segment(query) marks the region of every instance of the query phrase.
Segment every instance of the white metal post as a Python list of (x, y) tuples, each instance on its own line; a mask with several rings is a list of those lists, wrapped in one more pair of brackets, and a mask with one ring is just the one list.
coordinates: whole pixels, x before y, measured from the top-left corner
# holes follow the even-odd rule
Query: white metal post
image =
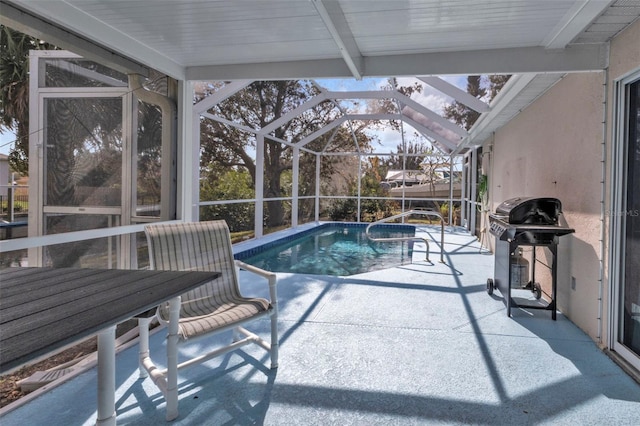
[(470, 205), (471, 205), (469, 223), (471, 234), (475, 233), (476, 225), (476, 216), (475, 212), (477, 207), (476, 201), (477, 197), (477, 186), (478, 164), (478, 149), (477, 147), (471, 150), (471, 158), (472, 160), (470, 174), (471, 172)]
[(465, 227), (469, 230), (469, 223), (468, 219), (470, 215), (470, 209), (469, 196), (467, 187), (468, 165), (468, 154), (464, 154), (462, 164), (461, 187), (461, 220)]
[(7, 193), (8, 197), (8, 202), (7, 206), (8, 206), (9, 219), (10, 223), (15, 221), (15, 189), (16, 189), (14, 172), (11, 176), (11, 184), (9, 185)]
[[(43, 205), (44, 165), (44, 134), (45, 124), (43, 99), (39, 96), (39, 82), (43, 83), (46, 75), (44, 71), (44, 62), (40, 62), (40, 54), (32, 51), (29, 58), (29, 68), (31, 77), (29, 81), (29, 130), (29, 166), (30, 176), (28, 196), (29, 201), (28, 218), (28, 237), (35, 237), (43, 235)], [(39, 247), (28, 248), (28, 265), (33, 266), (42, 266), (43, 248)]]
[(357, 222), (361, 222), (361, 192), (362, 170), (362, 156), (358, 154), (358, 170), (357, 193)]
[(319, 223), (320, 207), (320, 189), (321, 187), (320, 182), (321, 160), (321, 156), (318, 154), (316, 154), (316, 171), (315, 194), (315, 221)]
[(199, 122), (200, 116), (193, 111), (193, 86), (191, 82), (180, 80), (178, 86), (178, 99), (179, 103), (178, 108), (179, 119), (178, 124), (177, 177), (178, 181), (177, 192), (177, 218), (181, 218), (186, 221), (199, 221), (199, 187), (200, 139)]
[(256, 134), (256, 163), (255, 202), (255, 238), (263, 237), (264, 217), (264, 167), (265, 145), (264, 136), (261, 134)]
[[(122, 143), (123, 147), (122, 162), (121, 211), (121, 216), (115, 216), (115, 222), (113, 216), (109, 216), (109, 227), (131, 224), (131, 219), (136, 213), (135, 208), (137, 204), (137, 159), (138, 141), (137, 133), (138, 125), (138, 105), (137, 98), (132, 93), (136, 83), (135, 76), (129, 74), (129, 92), (122, 97), (123, 106), (122, 127)], [(114, 241), (117, 249), (116, 268), (131, 269), (133, 258), (137, 264), (137, 255), (133, 255), (136, 251), (130, 235), (121, 235), (108, 238), (109, 268), (113, 268), (112, 247)]]
[(449, 176), (449, 207), (450, 205), (449, 212), (449, 216), (448, 220), (450, 225), (452, 226), (454, 225), (453, 220), (454, 215), (453, 213), (454, 209), (453, 198), (454, 197), (453, 192), (454, 167), (453, 162), (455, 157), (451, 156), (449, 158), (450, 173)]
[(292, 202), (291, 223), (293, 228), (296, 228), (298, 225), (299, 195), (299, 165), (300, 149), (297, 147), (293, 147), (293, 165), (292, 172), (293, 176), (292, 183)]

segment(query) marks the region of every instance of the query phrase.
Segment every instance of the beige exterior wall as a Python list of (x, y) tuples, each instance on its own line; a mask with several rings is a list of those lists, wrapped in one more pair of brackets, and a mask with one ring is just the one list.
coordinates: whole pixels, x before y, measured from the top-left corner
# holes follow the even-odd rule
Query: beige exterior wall
[(615, 38), (611, 41), (610, 58), (610, 62), (609, 66), (611, 79), (618, 79), (640, 68), (640, 21), (636, 21), (635, 23), (627, 28)]
[[(599, 251), (601, 199), (601, 169), (603, 134), (602, 122), (603, 112), (603, 73), (585, 73), (566, 76), (535, 102), (495, 134), (492, 156), (493, 169), (490, 176), (492, 211), (504, 200), (518, 196), (553, 197), (561, 200), (565, 219), (576, 231), (573, 235), (562, 237), (558, 249), (558, 291), (557, 300), (559, 309), (591, 336), (597, 336), (598, 321), (599, 267), (598, 255)], [(536, 267), (536, 280), (542, 284), (546, 292), (550, 294), (550, 280), (547, 268), (539, 263)], [(537, 255), (545, 264), (549, 264), (546, 250), (538, 249)], [(571, 288), (572, 277), (575, 282), (575, 289)]]
[[(598, 343), (608, 347), (608, 290), (606, 268), (608, 245), (607, 233), (602, 247), (599, 239), (609, 223), (604, 216), (606, 226), (602, 226), (602, 199), (606, 210), (609, 202), (609, 187), (602, 185), (602, 161), (612, 158), (610, 152), (612, 128), (612, 82), (640, 68), (640, 21), (636, 23), (612, 40), (610, 54), (610, 67), (607, 78), (605, 72), (569, 74), (497, 132), (492, 139), (484, 143), (484, 152), (491, 152), (489, 161), (485, 157), (483, 164), (489, 163), (490, 197), (492, 211), (504, 200), (517, 196), (554, 197), (562, 201), (565, 221), (576, 230), (575, 234), (560, 238), (558, 258), (558, 308)], [(535, 279), (548, 289), (550, 280), (543, 266), (538, 265)], [(604, 257), (604, 281), (600, 282), (600, 261)], [(542, 249), (537, 249), (538, 257), (546, 262)], [(608, 114), (608, 119), (603, 127), (603, 117)], [(609, 169), (604, 177), (609, 183)], [(607, 92), (604, 85), (607, 80)]]

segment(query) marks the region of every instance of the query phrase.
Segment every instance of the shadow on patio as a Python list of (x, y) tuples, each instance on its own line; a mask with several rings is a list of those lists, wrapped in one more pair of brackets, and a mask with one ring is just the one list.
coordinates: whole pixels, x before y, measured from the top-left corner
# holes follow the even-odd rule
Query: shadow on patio
[[(280, 328), (281, 346), (279, 370), (271, 371), (264, 364), (267, 355), (258, 348), (236, 352), (180, 372), (180, 415), (174, 425), (269, 424), (273, 425), (328, 424), (397, 425), (418, 424), (636, 424), (640, 407), (640, 386), (599, 350), (595, 343), (562, 315), (552, 322), (549, 311), (514, 309), (512, 318), (507, 317), (499, 292), (490, 297), (485, 290), (486, 279), (493, 275), (493, 257), (481, 251), (477, 240), (465, 233), (451, 232), (445, 236), (446, 263), (427, 264), (418, 246), (410, 265), (348, 277), (279, 274)], [(95, 422), (96, 393), (96, 372), (94, 368), (4, 416), (1, 424), (91, 424)], [(152, 425), (164, 423), (164, 399), (148, 380), (138, 379), (136, 346), (118, 354), (116, 409), (119, 424)], [(164, 348), (164, 333), (156, 333), (151, 340), (159, 362)], [(184, 346), (184, 351), (195, 351), (211, 339)], [(267, 332), (268, 320), (259, 324)]]

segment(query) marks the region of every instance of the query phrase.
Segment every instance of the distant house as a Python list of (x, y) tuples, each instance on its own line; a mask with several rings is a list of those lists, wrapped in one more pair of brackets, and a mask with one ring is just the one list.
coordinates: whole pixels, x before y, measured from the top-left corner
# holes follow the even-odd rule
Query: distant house
[(409, 186), (425, 182), (427, 178), (426, 174), (420, 170), (389, 170), (385, 178), (385, 182), (390, 184), (391, 187), (402, 186), (402, 185)]
[[(389, 170), (385, 177), (385, 181), (381, 182), (382, 187), (390, 191), (390, 195), (395, 197), (440, 198), (449, 196), (451, 190), (450, 183), (451, 169), (446, 166), (440, 165), (431, 172), (423, 170)], [(453, 192), (453, 197), (460, 197), (461, 193), (461, 172), (457, 165), (454, 169)]]
[(10, 184), (9, 179), (9, 165), (8, 156), (4, 154), (0, 154), (0, 196), (7, 196), (8, 186)]

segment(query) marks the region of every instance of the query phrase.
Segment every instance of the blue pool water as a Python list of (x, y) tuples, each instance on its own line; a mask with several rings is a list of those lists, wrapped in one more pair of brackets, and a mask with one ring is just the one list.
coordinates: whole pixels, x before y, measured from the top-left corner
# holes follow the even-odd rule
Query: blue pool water
[[(270, 271), (324, 275), (345, 276), (383, 269), (411, 262), (412, 245), (409, 241), (395, 242), (372, 242), (365, 235), (366, 225), (354, 224), (324, 224), (310, 231), (249, 251), (236, 254), (236, 258), (250, 264)], [(415, 236), (415, 227), (404, 225), (378, 225), (370, 231), (373, 237)]]

